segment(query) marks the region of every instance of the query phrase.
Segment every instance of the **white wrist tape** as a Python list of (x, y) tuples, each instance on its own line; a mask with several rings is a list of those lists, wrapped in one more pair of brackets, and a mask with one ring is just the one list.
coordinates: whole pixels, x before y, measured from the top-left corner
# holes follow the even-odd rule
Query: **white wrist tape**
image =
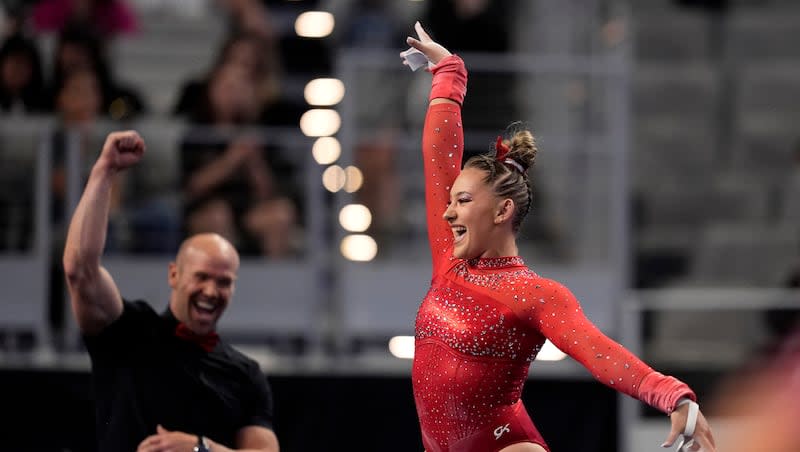
[(695, 402), (687, 398), (683, 398), (676, 404), (676, 409), (681, 406), (686, 404), (690, 405), (688, 410), (686, 424), (681, 439), (678, 444), (677, 452), (691, 452), (694, 441), (692, 437), (695, 431), (699, 410), (699, 405)]
[(695, 402), (689, 399), (683, 399), (676, 404), (676, 408), (681, 406), (685, 404), (689, 404), (689, 409), (687, 417), (686, 425), (684, 430), (683, 435), (688, 437), (692, 437), (694, 433), (696, 426), (699, 410), (699, 405)]

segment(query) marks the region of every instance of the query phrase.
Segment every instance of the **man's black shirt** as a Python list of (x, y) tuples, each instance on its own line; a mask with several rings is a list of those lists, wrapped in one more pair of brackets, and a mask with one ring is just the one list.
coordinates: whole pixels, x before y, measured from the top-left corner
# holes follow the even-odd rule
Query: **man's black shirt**
[(177, 338), (174, 333), (178, 322), (168, 308), (161, 316), (143, 301), (125, 302), (122, 316), (97, 335), (84, 337), (92, 362), (92, 375), (96, 400), (96, 419), (99, 451), (135, 451), (141, 441), (155, 433), (158, 424), (167, 429), (205, 436), (231, 448), (235, 447), (235, 436), (240, 429), (247, 426), (261, 426), (272, 429), (272, 399), (269, 386), (257, 363), (221, 341), (208, 353), (196, 344)]

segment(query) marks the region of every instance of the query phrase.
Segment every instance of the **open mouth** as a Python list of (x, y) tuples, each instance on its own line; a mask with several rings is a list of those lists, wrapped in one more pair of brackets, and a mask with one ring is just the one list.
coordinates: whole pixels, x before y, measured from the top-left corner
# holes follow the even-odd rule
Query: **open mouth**
[(193, 310), (197, 313), (199, 317), (204, 318), (209, 318), (213, 317), (219, 308), (219, 304), (206, 300), (201, 299), (199, 300), (194, 300), (192, 303)]
[(467, 228), (463, 226), (457, 225), (458, 226), (453, 226), (451, 227), (454, 237), (454, 243), (457, 243), (461, 241), (465, 237), (467, 230)]

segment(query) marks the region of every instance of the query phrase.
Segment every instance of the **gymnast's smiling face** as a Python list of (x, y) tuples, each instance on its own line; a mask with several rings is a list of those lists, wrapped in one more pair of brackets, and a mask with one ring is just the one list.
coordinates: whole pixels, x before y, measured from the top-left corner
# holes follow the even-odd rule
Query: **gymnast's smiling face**
[(508, 242), (515, 240), (509, 221), (513, 212), (513, 201), (496, 196), (492, 186), (486, 182), (486, 173), (478, 168), (467, 167), (459, 175), (453, 183), (447, 208), (443, 216), (450, 226), (453, 234), (453, 254), (455, 258), (468, 259), (484, 257), (498, 257), (506, 255), (505, 249)]

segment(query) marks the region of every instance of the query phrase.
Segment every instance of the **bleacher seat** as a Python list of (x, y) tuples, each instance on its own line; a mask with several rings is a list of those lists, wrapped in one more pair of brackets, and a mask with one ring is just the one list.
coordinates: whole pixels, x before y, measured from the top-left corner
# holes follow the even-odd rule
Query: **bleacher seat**
[(752, 112), (742, 112), (731, 139), (730, 160), (731, 167), (736, 170), (748, 172), (752, 175), (761, 176), (763, 181), (768, 184), (781, 179), (793, 165), (794, 158), (792, 154), (800, 138), (795, 128), (797, 120), (792, 115)]
[(634, 90), (633, 95), (634, 109), (638, 115), (677, 115), (695, 117), (702, 121), (709, 121), (716, 112), (718, 106), (720, 90), (717, 73), (713, 65), (702, 62), (683, 64), (676, 67), (674, 63), (639, 63), (634, 75)]
[(678, 184), (691, 186), (704, 181), (715, 166), (714, 136), (709, 132), (710, 126), (679, 116), (660, 115), (640, 118), (635, 123), (631, 160), (632, 178), (636, 187), (657, 191), (662, 190), (664, 186)]
[(694, 280), (712, 284), (734, 286), (762, 286), (779, 287), (784, 283), (787, 273), (797, 259), (800, 248), (800, 239), (797, 225), (793, 223), (779, 224), (717, 223), (707, 226), (697, 245), (697, 252), (691, 273)]
[(736, 111), (742, 113), (766, 113), (794, 115), (795, 119), (800, 115), (800, 65), (800, 59), (785, 61), (781, 60), (773, 62), (760, 62), (756, 64), (741, 63), (738, 71), (735, 94), (737, 98)]
[(637, 61), (680, 62), (706, 60), (713, 54), (713, 48), (711, 44), (708, 17), (694, 10), (681, 10), (662, 6), (671, 4), (671, 1), (665, 0), (661, 2), (648, 2), (652, 4), (662, 3), (653, 9), (637, 4), (637, 12), (634, 16), (635, 49)]
[(735, 61), (745, 64), (756, 64), (768, 62), (778, 59), (795, 59), (800, 58), (800, 49), (790, 37), (797, 36), (800, 31), (800, 9), (797, 2), (782, 1), (777, 4), (771, 1), (759, 5), (751, 4), (734, 9), (729, 21), (729, 31), (726, 45)]

